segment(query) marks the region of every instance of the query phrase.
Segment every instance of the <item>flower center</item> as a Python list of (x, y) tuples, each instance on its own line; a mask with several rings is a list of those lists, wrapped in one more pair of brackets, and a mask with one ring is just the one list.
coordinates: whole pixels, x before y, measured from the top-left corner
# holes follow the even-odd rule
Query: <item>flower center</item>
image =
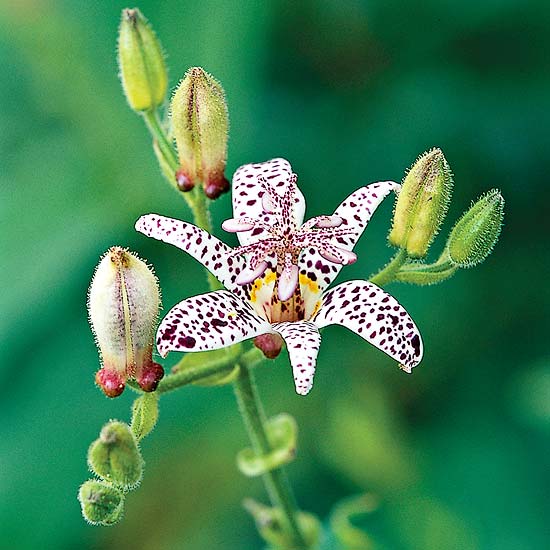
[(296, 188), (296, 175), (292, 174), (285, 192), (282, 196), (260, 179), (263, 186), (263, 193), (261, 197), (262, 209), (268, 220), (249, 217), (243, 217), (226, 220), (222, 226), (228, 232), (251, 232), (251, 236), (258, 236), (254, 242), (234, 249), (230, 255), (246, 255), (249, 266), (238, 275), (236, 283), (243, 285), (270, 279), (270, 275), (264, 276), (268, 270), (275, 275), (272, 287), (271, 311), (265, 315), (273, 322), (273, 316), (280, 320), (302, 320), (309, 308), (305, 306), (300, 290), (300, 277), (298, 263), (301, 253), (311, 249), (317, 250), (322, 257), (331, 262), (344, 265), (356, 262), (356, 254), (334, 244), (337, 238), (352, 234), (354, 230), (341, 228), (343, 221), (339, 216), (317, 216), (298, 226), (294, 215)]

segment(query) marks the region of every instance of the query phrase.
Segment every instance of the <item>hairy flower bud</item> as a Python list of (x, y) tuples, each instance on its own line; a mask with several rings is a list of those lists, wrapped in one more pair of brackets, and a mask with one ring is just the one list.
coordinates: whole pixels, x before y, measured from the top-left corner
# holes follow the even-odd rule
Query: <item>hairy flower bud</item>
[(163, 375), (163, 368), (152, 360), (153, 341), (160, 302), (160, 296), (157, 280), (152, 270), (134, 254), (120, 247), (112, 247), (104, 256), (97, 267), (89, 290), (88, 307), (90, 322), (100, 350), (103, 366), (96, 374), (96, 382), (110, 398), (121, 395), (128, 377), (134, 378), (144, 391), (154, 391)]
[(99, 438), (91, 444), (88, 453), (88, 462), (91, 470), (100, 477), (115, 484), (123, 489), (128, 489), (138, 484), (142, 477), (143, 461), (134, 435), (131, 429), (127, 424), (116, 421), (111, 421), (102, 428)]
[(116, 488), (105, 482), (96, 480), (87, 480), (80, 488), (78, 495), (78, 499), (81, 505), (83, 517), (90, 523), (94, 525), (111, 525), (117, 522), (120, 518), (122, 514), (124, 501), (124, 496), (122, 492)]
[(420, 258), (425, 256), (446, 215), (452, 191), (452, 174), (449, 166), (440, 148), (434, 148), (420, 156), (404, 178), (394, 212), (393, 223), (389, 238), (391, 244), (406, 250), (410, 257)]
[(179, 157), (180, 169), (177, 173), (178, 187), (184, 191), (192, 189), (195, 184), (201, 180), (205, 194), (212, 199), (229, 190), (229, 183), (224, 175), (227, 153), (228, 123), (228, 112), (223, 89), (219, 82), (201, 68), (195, 67), (188, 70), (174, 94), (171, 104), (171, 119)]
[(462, 268), (472, 267), (484, 261), (491, 252), (499, 237), (501, 230), (504, 213), (504, 199), (498, 190), (493, 189), (478, 199), (462, 216), (451, 231), (447, 243), (447, 251), (452, 262)]
[(160, 44), (153, 30), (139, 10), (135, 9), (123, 9), (118, 40), (118, 59), (123, 87), (126, 97), (131, 108), (138, 111), (149, 110), (163, 103), (167, 90), (168, 80), (166, 68)]

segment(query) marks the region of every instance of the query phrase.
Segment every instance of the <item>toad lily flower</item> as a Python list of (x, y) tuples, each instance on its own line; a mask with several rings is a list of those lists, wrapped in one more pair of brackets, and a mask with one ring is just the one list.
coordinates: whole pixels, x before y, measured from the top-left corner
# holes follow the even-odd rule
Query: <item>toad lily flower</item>
[(282, 158), (262, 163), (244, 165), (236, 171), (233, 180), (233, 202), (234, 218), (223, 223), (224, 229), (237, 232), (241, 246), (233, 249), (203, 230), (188, 223), (154, 214), (143, 216), (136, 222), (136, 229), (146, 235), (171, 244), (187, 252), (205, 266), (227, 288), (186, 299), (173, 307), (161, 323), (157, 333), (157, 347), (163, 358), (170, 351), (202, 351), (218, 349), (259, 335), (278, 333), (286, 342), (298, 395), (306, 395), (312, 386), (320, 340), (319, 328), (334, 324), (345, 326), (397, 361), (402, 369), (409, 373), (422, 359), (422, 341), (418, 330), (408, 313), (394, 298), (372, 283), (360, 280), (348, 281), (326, 291), (343, 266), (356, 260), (352, 249), (378, 206), (389, 193), (400, 188), (395, 182), (379, 182), (360, 188), (343, 201), (332, 216), (320, 216), (302, 224), (305, 211), (305, 201), (289, 163)]

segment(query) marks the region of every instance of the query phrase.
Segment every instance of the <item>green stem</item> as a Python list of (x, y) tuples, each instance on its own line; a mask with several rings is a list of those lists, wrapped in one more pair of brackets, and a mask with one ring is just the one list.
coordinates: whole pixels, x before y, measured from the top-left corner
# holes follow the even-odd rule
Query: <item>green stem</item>
[[(252, 375), (248, 367), (241, 365), (240, 373), (234, 384), (234, 388), (240, 410), (254, 451), (260, 455), (269, 453), (271, 449), (267, 436), (265, 425), (265, 417)], [(284, 468), (278, 468), (265, 473), (262, 477), (272, 505), (279, 508), (282, 512), (286, 524), (285, 526), (292, 539), (292, 550), (307, 549), (307, 544), (299, 526), (297, 519), (298, 508)]]
[(395, 280), (402, 282), (410, 283), (418, 285), (432, 285), (443, 281), (454, 275), (458, 268), (450, 259), (445, 251), (435, 263), (430, 264), (414, 263), (410, 263), (402, 267), (396, 275)]
[(211, 233), (212, 231), (212, 224), (206, 197), (200, 184), (193, 189), (192, 194), (193, 207), (192, 207), (195, 225)]
[(406, 252), (404, 249), (400, 249), (397, 253), (387, 265), (374, 275), (369, 278), (370, 281), (378, 286), (383, 286), (393, 281), (397, 273), (401, 267), (406, 261), (408, 257)]
[[(175, 174), (179, 167), (179, 163), (174, 149), (160, 120), (158, 112), (155, 108), (142, 113), (143, 118), (150, 132), (168, 165), (173, 172), (175, 182)], [(193, 190), (182, 194), (191, 209), (193, 216), (194, 224), (212, 234), (212, 226), (206, 198), (200, 186), (196, 186)], [(208, 272), (207, 277), (208, 283), (211, 290), (221, 289), (222, 285), (218, 282), (216, 278)]]
[[(199, 227), (212, 234), (212, 225), (207, 199), (204, 194), (201, 186), (196, 186), (192, 192), (190, 204), (193, 215), (194, 224)], [(223, 286), (210, 271), (206, 270), (207, 274), (207, 280), (211, 291), (222, 289)]]
[[(156, 391), (160, 394), (170, 392), (182, 387), (216, 374), (233, 371), (238, 364), (243, 368), (252, 368), (256, 366), (265, 358), (262, 352), (258, 349), (254, 347), (245, 352), (239, 347), (236, 352), (231, 348), (227, 348), (227, 356), (210, 361), (206, 361), (199, 366), (195, 367), (185, 368), (185, 357), (172, 368), (173, 372), (165, 376), (161, 381)], [(126, 384), (138, 393), (142, 394), (143, 390), (134, 380), (129, 379)], [(177, 371), (180, 366), (185, 370)]]
[[(236, 358), (234, 354), (229, 354), (225, 357), (211, 362), (206, 362), (197, 367), (187, 368), (178, 372), (177, 370), (171, 374), (164, 377), (159, 384), (157, 391), (160, 393), (166, 393), (213, 375), (226, 371), (228, 372), (234, 369)], [(176, 364), (175, 369), (178, 369)]]
[(141, 114), (152, 136), (157, 142), (159, 147), (163, 154), (166, 161), (175, 174), (179, 167), (179, 164), (175, 152), (171, 143), (170, 143), (165, 131), (163, 128), (159, 118), (158, 112), (156, 109), (145, 111)]

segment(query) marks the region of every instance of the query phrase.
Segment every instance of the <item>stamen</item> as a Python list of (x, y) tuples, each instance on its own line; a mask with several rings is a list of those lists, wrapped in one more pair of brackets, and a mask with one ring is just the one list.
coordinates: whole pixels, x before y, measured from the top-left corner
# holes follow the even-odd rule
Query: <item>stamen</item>
[(255, 269), (248, 268), (240, 272), (235, 281), (238, 285), (243, 285), (254, 282), (255, 280), (263, 275), (268, 267), (268, 263), (265, 261), (261, 261)]
[(238, 218), (232, 218), (225, 220), (222, 224), (222, 229), (228, 232), (233, 232), (250, 231), (248, 230), (259, 228), (269, 232), (271, 228), (271, 226), (261, 220), (255, 218), (245, 217)]
[(285, 254), (285, 266), (279, 277), (278, 284), (278, 297), (281, 302), (288, 300), (292, 297), (298, 285), (299, 279), (299, 270), (298, 266), (292, 263), (292, 254)]
[(353, 252), (334, 246), (329, 243), (325, 243), (323, 247), (320, 248), (319, 252), (321, 256), (331, 262), (344, 265), (348, 265), (353, 263), (357, 260), (357, 256)]
[(235, 232), (261, 229), (262, 231), (255, 242), (233, 249), (229, 256), (248, 255), (248, 267), (236, 279), (237, 284), (244, 285), (263, 275), (269, 265), (278, 272), (278, 297), (280, 301), (287, 301), (293, 296), (299, 283), (298, 259), (303, 249), (316, 248), (324, 259), (334, 263), (345, 265), (353, 263), (358, 259), (355, 254), (336, 245), (336, 239), (353, 234), (354, 230), (347, 227), (340, 228), (344, 222), (343, 218), (337, 215), (317, 216), (304, 223), (301, 227), (297, 227), (293, 214), (296, 202), (296, 174), (291, 174), (284, 195), (280, 195), (263, 177), (259, 178), (264, 190), (261, 201), (263, 211), (272, 216), (270, 222), (245, 216), (226, 220), (222, 226), (226, 231)]
[(322, 228), (335, 228), (340, 226), (343, 222), (343, 219), (339, 216), (333, 215), (331, 216), (319, 216), (312, 218), (302, 225), (301, 230), (315, 228), (313, 227)]
[(236, 218), (225, 220), (222, 224), (222, 229), (228, 232), (235, 233), (237, 232), (248, 231), (254, 228), (254, 224), (244, 222), (240, 219)]

